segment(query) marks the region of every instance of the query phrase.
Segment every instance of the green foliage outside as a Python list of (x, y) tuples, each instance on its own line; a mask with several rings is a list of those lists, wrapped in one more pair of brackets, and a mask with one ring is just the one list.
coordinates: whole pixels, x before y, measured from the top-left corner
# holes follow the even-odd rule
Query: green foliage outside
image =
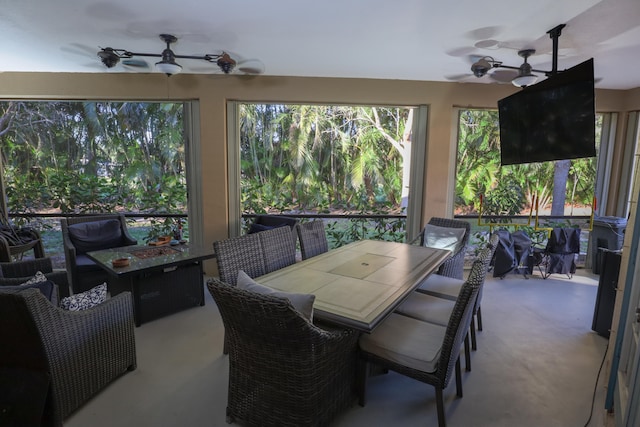
[[(154, 214), (186, 214), (185, 152), (183, 134), (183, 108), (181, 103), (94, 102), (32, 102), (11, 101), (0, 103), (0, 140), (8, 212), (28, 214), (43, 213), (99, 213), (120, 211), (150, 214), (145, 241), (169, 232), (175, 224), (175, 219), (153, 218)], [(38, 221), (16, 217), (14, 221), (18, 226), (27, 222), (37, 227)]]
[[(411, 109), (394, 107), (372, 107), (305, 105), (242, 104), (240, 117), (241, 151), (241, 204), (243, 214), (276, 213), (353, 214), (402, 214), (404, 152), (409, 148), (410, 138)], [(403, 241), (405, 220), (373, 219), (327, 220), (327, 232), (332, 248), (365, 237)]]
[[(531, 211), (536, 197), (540, 209), (550, 205), (554, 183), (558, 177), (554, 173), (554, 162), (547, 162), (505, 166), (500, 165), (500, 150), (498, 112), (494, 110), (461, 110), (459, 117), (459, 127), (455, 209), (457, 214), (477, 214), (479, 210), (480, 195), (484, 195), (483, 214), (511, 216)], [(572, 159), (566, 189), (566, 202), (575, 205), (591, 205), (594, 196), (597, 163), (596, 158)], [(596, 125), (596, 140), (599, 141), (602, 124), (602, 116), (598, 114)]]

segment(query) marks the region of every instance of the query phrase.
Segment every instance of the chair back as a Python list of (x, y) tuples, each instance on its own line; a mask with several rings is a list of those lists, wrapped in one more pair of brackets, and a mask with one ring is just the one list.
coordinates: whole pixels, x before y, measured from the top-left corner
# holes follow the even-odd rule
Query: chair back
[(490, 258), (490, 248), (484, 248), (473, 264), (468, 278), (463, 285), (458, 296), (448, 323), (441, 351), (436, 374), (443, 388), (447, 386), (457, 362), (463, 341), (470, 328), (476, 301), (479, 290), (484, 282)]
[(578, 228), (555, 228), (551, 231), (545, 250), (548, 253), (569, 254), (580, 253), (580, 238), (581, 230)]
[(265, 260), (263, 247), (260, 238), (260, 233), (248, 234), (214, 242), (213, 246), (216, 258), (220, 280), (231, 285), (236, 285), (238, 272), (240, 270), (245, 271), (252, 279), (266, 274)]
[(298, 236), (300, 242), (301, 254), (303, 260), (316, 256), (322, 253), (328, 252), (329, 248), (325, 230), (324, 221), (320, 220), (316, 220), (304, 223), (300, 223), (296, 225)]
[(286, 226), (271, 229), (257, 233), (260, 239), (264, 256), (265, 272), (268, 273), (283, 268), (296, 262), (296, 234), (290, 227)]
[(473, 312), (476, 313), (481, 304), (482, 297), (483, 293), (484, 283), (489, 266), (492, 260), (494, 255), (500, 239), (497, 233), (492, 233), (490, 237), (489, 241), (484, 249), (480, 251), (477, 258), (482, 264), (485, 268), (485, 274), (480, 285)]
[[(279, 215), (258, 215), (255, 219), (253, 224), (268, 227), (278, 227), (286, 225), (293, 231), (297, 223), (299, 222), (298, 219), (291, 217)], [(255, 228), (254, 232), (261, 231), (265, 230), (259, 230), (260, 226)]]
[[(464, 259), (467, 245), (470, 238), (470, 234), (471, 228), (469, 222), (465, 221), (438, 217), (433, 217), (429, 220), (429, 224), (440, 227), (453, 228), (459, 228), (465, 230), (462, 240), (451, 257), (444, 262), (437, 271), (438, 274), (462, 280), (464, 276)], [(420, 245), (425, 245), (425, 232), (424, 228), (420, 234)]]
[(212, 279), (207, 282), (207, 287), (217, 305), (224, 324), (228, 339), (229, 351), (230, 356), (234, 358), (248, 358), (255, 359), (257, 363), (264, 363), (268, 359), (276, 357), (290, 357), (296, 360), (301, 354), (294, 356), (289, 352), (303, 353), (312, 351), (312, 335), (317, 332), (317, 328), (300, 314), (286, 299), (244, 290), (216, 279)]

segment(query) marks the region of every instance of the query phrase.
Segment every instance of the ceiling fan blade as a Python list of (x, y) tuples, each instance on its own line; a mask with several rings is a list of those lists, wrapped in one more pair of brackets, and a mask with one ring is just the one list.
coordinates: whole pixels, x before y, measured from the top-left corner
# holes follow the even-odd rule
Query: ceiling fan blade
[(251, 74), (255, 75), (264, 73), (265, 67), (261, 60), (254, 59), (248, 59), (250, 60), (239, 61), (236, 67), (236, 70), (241, 73), (247, 74)]
[(149, 64), (144, 60), (140, 59), (128, 58), (121, 61), (123, 65), (127, 67), (138, 68), (149, 68)]
[(489, 74), (490, 78), (495, 81), (499, 83), (510, 83), (514, 78), (518, 76), (518, 70), (498, 69)]

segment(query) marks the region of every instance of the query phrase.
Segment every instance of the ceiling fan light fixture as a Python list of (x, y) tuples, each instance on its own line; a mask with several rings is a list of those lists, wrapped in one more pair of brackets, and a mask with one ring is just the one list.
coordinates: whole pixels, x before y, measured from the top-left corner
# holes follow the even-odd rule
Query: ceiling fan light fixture
[(155, 66), (157, 70), (169, 76), (180, 73), (183, 67), (173, 61), (167, 61), (163, 60), (156, 63)]
[(493, 66), (494, 60), (490, 57), (483, 57), (471, 65), (471, 70), (476, 77), (483, 77)]
[(120, 59), (119, 55), (111, 48), (104, 48), (98, 52), (98, 56), (101, 60), (101, 61), (107, 68), (111, 68), (115, 67), (118, 63)]
[[(145, 60), (137, 59), (131, 59), (138, 56), (145, 57), (158, 57), (162, 59), (155, 63), (155, 68), (168, 76), (182, 72), (182, 66), (176, 62), (176, 58), (180, 59), (201, 60), (216, 64), (219, 69), (226, 74), (232, 73), (238, 65), (238, 61), (229, 54), (225, 52), (218, 54), (190, 55), (176, 55), (171, 49), (171, 44), (176, 43), (178, 39), (174, 36), (169, 34), (160, 34), (159, 36), (162, 41), (166, 43), (166, 47), (161, 54), (151, 53), (133, 52), (123, 49), (105, 48), (101, 48), (98, 55), (104, 65), (108, 68), (113, 68), (123, 59), (123, 65), (134, 67), (146, 68), (148, 65)], [(248, 74), (260, 74), (265, 70), (259, 61), (253, 60), (250, 65), (242, 64), (241, 71)]]
[(519, 75), (512, 80), (512, 84), (517, 87), (524, 87), (532, 85), (536, 82), (538, 78), (536, 75), (531, 74), (527, 74), (525, 75)]
[(532, 73), (532, 69), (531, 65), (527, 61), (528, 57), (535, 53), (535, 50), (531, 49), (526, 49), (518, 52), (519, 56), (524, 57), (524, 63), (519, 67), (519, 71), (518, 75), (512, 80), (512, 84), (517, 87), (525, 87), (529, 86), (533, 84), (537, 81), (538, 77)]

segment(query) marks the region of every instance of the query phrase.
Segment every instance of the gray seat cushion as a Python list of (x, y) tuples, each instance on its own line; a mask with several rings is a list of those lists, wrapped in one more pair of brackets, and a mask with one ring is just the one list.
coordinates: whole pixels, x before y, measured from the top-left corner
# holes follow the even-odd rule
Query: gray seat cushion
[(429, 373), (435, 372), (439, 358), (446, 331), (445, 327), (418, 320), (398, 314), (393, 313), (370, 334), (363, 334), (359, 341), (360, 348), (365, 351), (402, 365), (418, 370)]
[(450, 300), (418, 292), (414, 292), (397, 308), (396, 312), (420, 320), (443, 326), (447, 326), (452, 312), (456, 302)]
[(417, 289), (420, 292), (428, 293), (428, 294), (455, 301), (457, 298), (464, 282), (464, 280), (449, 277), (437, 274), (432, 274), (419, 285)]

